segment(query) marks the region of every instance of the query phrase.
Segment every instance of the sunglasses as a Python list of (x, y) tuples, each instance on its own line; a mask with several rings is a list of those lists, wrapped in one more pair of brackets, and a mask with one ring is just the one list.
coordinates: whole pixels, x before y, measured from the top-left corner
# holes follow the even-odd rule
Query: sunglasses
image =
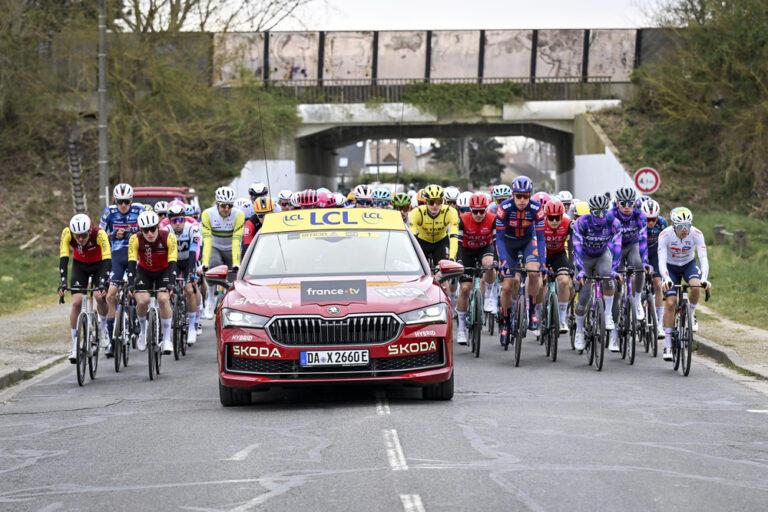
[(155, 227), (143, 228), (141, 228), (141, 232), (144, 234), (153, 233), (157, 231), (157, 226), (153, 226)]
[(619, 204), (620, 206), (625, 207), (634, 206), (634, 201), (620, 201)]
[(608, 210), (602, 209), (593, 209), (595, 210), (591, 210), (591, 214), (597, 217), (603, 217), (606, 215), (606, 211)]
[(169, 222), (175, 224), (179, 224), (184, 223), (186, 219), (183, 217), (174, 217), (169, 219)]
[(487, 211), (484, 209), (472, 209), (470, 210), (473, 216), (474, 215), (481, 215), (485, 213)]
[(501, 204), (506, 200), (509, 198), (507, 197), (500, 197), (495, 199), (496, 203), (500, 205)]
[(90, 235), (89, 231), (84, 233), (74, 234), (74, 237), (77, 239), (85, 239), (89, 237)]
[(673, 227), (678, 230), (686, 230), (691, 228), (691, 223), (679, 223), (681, 224), (677, 224)]
[(234, 205), (231, 203), (219, 203), (219, 207), (226, 209), (232, 209)]
[(130, 205), (132, 201), (133, 200), (127, 199), (120, 199), (115, 202), (119, 205)]
[(430, 206), (441, 206), (443, 203), (443, 201), (439, 199), (433, 199), (435, 200), (431, 200), (427, 201), (427, 204)]
[(358, 200), (357, 199), (356, 204), (363, 206), (370, 206), (374, 203), (372, 201), (368, 200)]
[(515, 199), (520, 200), (528, 200), (530, 199), (530, 195), (526, 194), (515, 194)]
[(561, 220), (561, 216), (547, 216), (547, 219), (552, 222), (557, 222)]
[(281, 207), (287, 207), (291, 205), (291, 203), (288, 199), (288, 201), (282, 201), (278, 203)]
[(375, 205), (376, 206), (381, 207), (385, 207), (389, 205), (389, 202), (385, 201), (378, 201), (374, 203)]
[(446, 201), (446, 204), (450, 206), (454, 206), (458, 203), (455, 201)]

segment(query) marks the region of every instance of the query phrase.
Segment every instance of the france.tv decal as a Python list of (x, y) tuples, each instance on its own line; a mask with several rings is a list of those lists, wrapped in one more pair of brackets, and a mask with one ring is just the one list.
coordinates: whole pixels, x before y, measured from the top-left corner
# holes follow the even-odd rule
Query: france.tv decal
[(380, 213), (375, 210), (370, 210), (363, 213), (362, 218), (363, 221), (369, 224), (377, 224), (383, 221), (383, 218)]
[(340, 280), (336, 281), (305, 281), (301, 282), (301, 304), (314, 303), (329, 303), (358, 302), (365, 302), (367, 299), (366, 280)]
[(283, 223), (288, 226), (296, 226), (300, 224), (305, 220), (301, 213), (296, 213), (286, 214), (283, 218)]

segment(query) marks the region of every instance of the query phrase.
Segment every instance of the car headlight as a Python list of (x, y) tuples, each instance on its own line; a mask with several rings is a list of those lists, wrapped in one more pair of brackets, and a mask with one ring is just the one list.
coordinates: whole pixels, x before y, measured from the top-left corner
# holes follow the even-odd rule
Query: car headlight
[(432, 323), (447, 323), (447, 309), (445, 303), (440, 303), (400, 314), (400, 316), (405, 323), (405, 324), (410, 325)]
[(222, 320), (222, 328), (236, 327), (255, 328), (264, 328), (269, 319), (268, 317), (254, 314), (238, 310), (226, 308), (222, 308), (221, 314)]

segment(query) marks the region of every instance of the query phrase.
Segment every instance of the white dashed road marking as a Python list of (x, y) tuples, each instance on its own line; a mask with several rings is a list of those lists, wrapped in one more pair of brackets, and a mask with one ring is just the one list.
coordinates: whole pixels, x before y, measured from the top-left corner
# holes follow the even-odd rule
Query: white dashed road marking
[(420, 496), (417, 494), (401, 494), (400, 497), (405, 512), (424, 512), (425, 509)]
[(393, 471), (409, 470), (407, 464), (402, 447), (399, 441), (398, 435), (395, 429), (388, 429), (383, 431), (388, 460)]
[(376, 397), (377, 401), (376, 406), (377, 415), (390, 415), (390, 408), (385, 394), (381, 392), (377, 392)]

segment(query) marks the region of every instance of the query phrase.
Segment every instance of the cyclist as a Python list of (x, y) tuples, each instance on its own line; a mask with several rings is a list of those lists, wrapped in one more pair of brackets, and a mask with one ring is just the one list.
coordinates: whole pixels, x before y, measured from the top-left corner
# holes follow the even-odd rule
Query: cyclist
[(251, 199), (243, 197), (236, 199), (234, 203), (234, 208), (243, 212), (246, 219), (250, 218), (255, 212)]
[(261, 228), (263, 223), (263, 219), (266, 214), (274, 211), (274, 204), (271, 198), (267, 196), (263, 196), (256, 199), (253, 206), (255, 211), (254, 215), (247, 220), (245, 224), (243, 239), (243, 247), (242, 252), (244, 255), (248, 248)]
[[(635, 190), (629, 187), (622, 187), (615, 192), (615, 206), (608, 212), (608, 219), (614, 218), (619, 221), (622, 233), (622, 253), (621, 258), (623, 268), (624, 261), (634, 272), (634, 303), (637, 319), (641, 322), (645, 317), (642, 305), (642, 292), (645, 282), (645, 272), (650, 268), (648, 264), (647, 229), (647, 220), (643, 212), (635, 208), (636, 194)], [(621, 306), (621, 301), (616, 301), (613, 305), (613, 316), (615, 322), (618, 318)], [(611, 345), (615, 339), (618, 348), (618, 332), (614, 329), (611, 333)]]
[(372, 206), (373, 202), (373, 191), (369, 185), (365, 184), (361, 184), (356, 186), (353, 192), (354, 196), (354, 204), (355, 208), (368, 208)]
[(117, 281), (122, 280), (127, 267), (128, 259), (128, 243), (130, 236), (138, 231), (137, 220), (140, 213), (146, 211), (143, 205), (132, 203), (134, 192), (132, 187), (124, 182), (114, 186), (113, 193), (115, 204), (105, 207), (100, 219), (99, 228), (106, 232), (110, 241), (112, 258), (111, 263), (110, 284), (107, 296), (108, 312), (107, 329), (111, 344), (115, 322), (117, 288)]
[(560, 200), (564, 207), (564, 211), (570, 216), (569, 212), (571, 205), (573, 201), (573, 196), (571, 192), (567, 190), (562, 190), (557, 194), (557, 198)]
[(590, 210), (588, 202), (578, 201), (580, 200), (574, 200), (572, 204), (570, 209), (572, 213), (568, 213), (567, 215), (572, 218), (573, 223), (581, 216), (589, 214)]
[[(584, 328), (584, 320), (591, 295), (591, 288), (584, 285), (584, 278), (594, 270), (597, 275), (606, 276), (610, 275), (611, 279), (606, 279), (602, 282), (605, 305), (605, 324), (607, 330), (614, 330), (615, 326), (612, 314), (612, 308), (615, 292), (614, 279), (621, 277), (617, 272), (621, 259), (622, 247), (622, 235), (620, 223), (617, 219), (608, 216), (609, 199), (600, 193), (591, 197), (588, 202), (590, 213), (580, 216), (573, 229), (573, 251), (575, 267), (578, 273), (576, 279), (581, 286), (575, 311), (576, 323), (576, 330), (574, 345), (577, 350), (585, 349)], [(619, 348), (615, 338), (611, 338), (610, 350), (617, 352)]]
[[(474, 194), (470, 199), (470, 212), (463, 214), (459, 217), (458, 237), (459, 247), (459, 259), (465, 266), (491, 268), (495, 257), (495, 227), (496, 215), (487, 211), (488, 201), (484, 194)], [(458, 324), (457, 343), (467, 345), (466, 330), (466, 317), (469, 295), (473, 287), (473, 278), (465, 274), (459, 279), (461, 286), (457, 303), (458, 317)], [(494, 312), (498, 306), (494, 304), (497, 297), (490, 298), (489, 294), (496, 277), (494, 271), (486, 271), (480, 287), (485, 298), (484, 310)]]
[[(70, 250), (73, 256), (72, 274), (70, 288), (87, 288), (89, 276), (92, 278), (92, 286), (100, 288), (94, 295), (96, 299), (100, 330), (100, 344), (105, 347), (109, 339), (107, 332), (107, 318), (108, 308), (105, 298), (111, 263), (111, 251), (108, 236), (104, 230), (92, 225), (89, 217), (84, 214), (76, 214), (70, 221), (69, 226), (63, 229), (60, 240), (60, 275), (61, 283), (58, 290), (59, 295), (63, 297), (67, 286), (67, 274)], [(76, 363), (77, 341), (77, 319), (82, 309), (83, 293), (73, 291), (70, 324), (73, 347), (68, 358), (72, 364)], [(113, 349), (110, 342), (108, 352)]]
[(411, 209), (411, 198), (405, 193), (399, 193), (394, 196), (392, 203), (393, 207), (400, 212), (404, 222), (409, 225), (409, 217)]
[(187, 312), (189, 323), (187, 341), (189, 345), (194, 345), (196, 341), (197, 308), (198, 308), (196, 288), (194, 284), (196, 273), (197, 250), (200, 236), (198, 224), (192, 219), (185, 217), (185, 208), (179, 204), (171, 204), (168, 208), (169, 225), (163, 229), (174, 234), (177, 240), (177, 269), (178, 275), (183, 277), (187, 282), (183, 291), (185, 295)]
[(248, 191), (252, 203), (259, 197), (267, 196), (269, 192), (266, 184), (262, 182), (257, 182), (259, 183), (254, 183), (250, 185)]
[(314, 189), (306, 189), (298, 193), (297, 201), (300, 209), (317, 208), (317, 191)]
[(448, 257), (455, 261), (458, 249), (458, 214), (456, 210), (443, 204), (444, 190), (439, 185), (431, 185), (424, 189), (422, 196), (427, 204), (418, 207), (411, 212), (410, 219), (410, 229), (416, 236), (419, 244), (431, 267), (437, 265), (440, 260)]
[[(545, 229), (546, 251), (546, 266), (556, 273), (562, 270), (572, 270), (566, 251), (566, 244), (572, 233), (572, 222), (565, 214), (564, 204), (558, 199), (551, 199), (544, 208), (546, 219)], [(562, 334), (568, 332), (566, 320), (566, 312), (570, 294), (571, 280), (570, 275), (558, 275), (556, 279), (560, 322), (559, 329)], [(543, 300), (543, 292), (539, 297), (539, 305)]]
[[(504, 278), (502, 286), (502, 301), (503, 327), (500, 334), (500, 341), (503, 346), (509, 345), (508, 321), (511, 308), (520, 286), (519, 274), (510, 274), (510, 268), (517, 265), (518, 255), (522, 255), (525, 266), (532, 273), (527, 276), (528, 290), (531, 297), (536, 297), (541, 286), (541, 275), (537, 272), (546, 271), (545, 267), (544, 211), (540, 204), (530, 200), (533, 188), (531, 180), (525, 176), (520, 176), (514, 180), (511, 187), (513, 196), (499, 205), (496, 221), (496, 243), (500, 265)], [(538, 329), (538, 319), (535, 314), (533, 306), (529, 311), (529, 328), (535, 333)]]
[(513, 192), (509, 186), (504, 184), (500, 184), (495, 186), (492, 190), (492, 198), (494, 203), (490, 204), (489, 209), (490, 213), (498, 214), (497, 207), (505, 201), (512, 197)]
[[(202, 334), (202, 330), (203, 302), (202, 298), (207, 292), (207, 285), (205, 281), (200, 279), (198, 289), (197, 296), (196, 329), (196, 333), (198, 336)], [(200, 211), (198, 207), (192, 204), (185, 205), (185, 213), (188, 218), (189, 219), (194, 222), (199, 232), (200, 229), (200, 223), (198, 219), (200, 214)], [(203, 245), (202, 239), (200, 236), (196, 253), (195, 263), (196, 269), (199, 264)]]
[(372, 195), (373, 207), (379, 209), (389, 209), (392, 196), (390, 190), (385, 187), (380, 187), (375, 189)]
[(136, 299), (137, 303), (136, 309), (141, 329), (137, 347), (140, 351), (146, 350), (146, 329), (148, 308), (150, 300), (149, 291), (156, 290), (160, 321), (162, 329), (162, 349), (164, 354), (170, 354), (173, 350), (171, 335), (172, 311), (170, 305), (170, 294), (174, 293), (177, 271), (178, 244), (175, 236), (172, 232), (159, 229), (159, 217), (153, 212), (143, 212), (138, 219), (139, 232), (131, 236), (129, 243), (128, 268), (128, 277), (129, 289)]
[(161, 222), (167, 218), (167, 210), (169, 203), (166, 201), (162, 200), (156, 202), (154, 206), (154, 211), (158, 216)]
[(292, 194), (291, 190), (286, 189), (279, 191), (278, 198), (278, 204), (282, 211), (289, 211), (293, 209), (291, 202), (291, 198)]
[[(224, 186), (218, 188), (215, 193), (215, 205), (203, 211), (201, 221), (201, 229), (203, 242), (202, 261), (202, 273), (206, 272), (208, 268), (224, 264), (232, 270), (239, 268), (240, 262), (240, 247), (244, 229), (245, 219), (244, 212), (234, 209), (235, 191), (230, 187)], [(208, 293), (207, 297), (205, 315), (208, 319), (213, 317), (213, 309), (215, 302), (215, 293)]]
[(449, 186), (444, 189), (445, 204), (454, 208), (457, 209), (457, 202), (460, 195), (460, 191), (457, 187), (453, 186)]
[(470, 212), (470, 199), (473, 195), (470, 191), (465, 191), (460, 194), (457, 200), (456, 208), (459, 214), (459, 215)]
[[(704, 237), (701, 231), (691, 225), (693, 216), (689, 209), (684, 207), (677, 207), (671, 211), (670, 218), (672, 225), (661, 232), (658, 239), (658, 249), (659, 269), (662, 275), (663, 283), (663, 289), (666, 293), (666, 300), (663, 321), (665, 336), (665, 347), (663, 353), (663, 359), (668, 361), (673, 359), (671, 334), (674, 321), (674, 314), (677, 303), (677, 295), (673, 285), (679, 285), (683, 277), (688, 284), (693, 286), (704, 285), (708, 290), (712, 285), (707, 281), (709, 269), (706, 247)], [(698, 331), (698, 324), (696, 319), (695, 312), (700, 296), (700, 288), (691, 288), (689, 298), (692, 317), (692, 326), (694, 331)], [(698, 255), (700, 266), (696, 264), (696, 257), (694, 249)]]
[(647, 223), (648, 257), (649, 263), (653, 268), (652, 280), (654, 292), (654, 304), (656, 309), (658, 322), (658, 330), (657, 335), (660, 339), (664, 337), (664, 329), (661, 321), (664, 309), (663, 302), (663, 296), (661, 286), (661, 274), (659, 269), (658, 256), (658, 239), (659, 235), (664, 229), (668, 227), (668, 223), (666, 219), (659, 215), (660, 207), (658, 203), (651, 199), (642, 203), (641, 210), (646, 215)]
[(532, 201), (537, 202), (543, 207), (546, 206), (547, 203), (550, 199), (550, 195), (545, 192), (541, 191), (543, 192), (538, 192), (534, 194), (531, 198)]
[(335, 206), (337, 208), (345, 208), (346, 206), (346, 198), (342, 193), (336, 192), (335, 194), (334, 192)]
[(354, 191), (350, 191), (347, 195), (346, 200), (347, 198), (347, 203), (346, 207), (353, 208), (355, 207), (355, 196)]

